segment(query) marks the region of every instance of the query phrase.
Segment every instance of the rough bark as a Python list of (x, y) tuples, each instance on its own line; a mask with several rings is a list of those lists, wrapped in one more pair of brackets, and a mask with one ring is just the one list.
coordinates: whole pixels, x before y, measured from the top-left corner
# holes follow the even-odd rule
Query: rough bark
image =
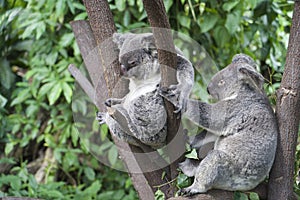
[(296, 199), (293, 192), (293, 182), (294, 172), (295, 152), (297, 143), (298, 129), (299, 131), (300, 109), (300, 1), (295, 1), (293, 17), (291, 30), (286, 60), (285, 68), (280, 88), (277, 92), (277, 99), (276, 112), (279, 128), (279, 133), (276, 157), (270, 176), (269, 187), (269, 194), (268, 199), (272, 200), (279, 199)]
[[(175, 48), (169, 22), (164, 5), (162, 0), (143, 0), (144, 7), (147, 13), (148, 20), (152, 28), (158, 53), (159, 62), (161, 66), (161, 87), (163, 88), (168, 87), (173, 84), (177, 84), (176, 73), (177, 65), (177, 61)], [(180, 127), (180, 119), (174, 112), (174, 106), (165, 100), (167, 111), (168, 118), (167, 120), (168, 134), (167, 132), (168, 153), (171, 160), (177, 160), (170, 165), (171, 176), (171, 180), (177, 177), (178, 173), (177, 169), (179, 161), (182, 161), (183, 157), (182, 155), (178, 155), (178, 153), (184, 152), (185, 144), (184, 140), (184, 136)], [(172, 143), (170, 142), (176, 137), (176, 142)]]

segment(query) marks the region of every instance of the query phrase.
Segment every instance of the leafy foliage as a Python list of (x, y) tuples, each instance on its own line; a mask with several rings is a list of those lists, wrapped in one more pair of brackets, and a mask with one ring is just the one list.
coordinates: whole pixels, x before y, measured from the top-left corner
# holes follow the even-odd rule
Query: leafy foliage
[(4, 153), (0, 155), (0, 197), (7, 196), (15, 196), (36, 197), (46, 199), (133, 199), (137, 198), (127, 174), (111, 170), (98, 162), (81, 144), (73, 119), (73, 115), (70, 103), (73, 93), (74, 81), (67, 69), (69, 63), (81, 64), (82, 60), (69, 23), (75, 19), (84, 19), (87, 15), (84, 7), (79, 1), (69, 0), (62, 0), (54, 1), (50, 0), (34, 1), (10, 0), (12, 1), (0, 1), (1, 8), (0, 13), (0, 40), (2, 44), (0, 50), (1, 56), (0, 60), (1, 78), (0, 102), (1, 106), (0, 113), (0, 149)]
[[(0, 0), (0, 43), (5, 45), (0, 45), (0, 144), (0, 182), (0, 197), (10, 195), (36, 197), (48, 199), (138, 199), (130, 180), (126, 174), (109, 169), (99, 163), (87, 150), (79, 139), (73, 119), (73, 115), (70, 103), (73, 93), (74, 81), (66, 68), (71, 62), (79, 66), (82, 60), (70, 26), (70, 20), (86, 19), (87, 15), (81, 2), (77, 0)], [(209, 0), (164, 0), (172, 28), (177, 31), (188, 35), (199, 42), (221, 68), (226, 66), (234, 54), (242, 52), (249, 54), (257, 61), (259, 69), (267, 80), (265, 88), (273, 104), (276, 104), (274, 94), (280, 83), (284, 66), (290, 26), (293, 2), (284, 0), (231, 0), (225, 1)], [(108, 0), (119, 32), (124, 32), (134, 29), (148, 26), (147, 17), (143, 7), (142, 0)], [(113, 164), (117, 159), (116, 150), (108, 144), (98, 148), (106, 151), (109, 161)], [(235, 193), (235, 199), (257, 199), (254, 194)], [(178, 187), (184, 187), (191, 182), (185, 176), (180, 176), (177, 181)], [(72, 104), (81, 112), (86, 112), (87, 108), (79, 101)], [(198, 75), (195, 92), (205, 90)], [(100, 136), (103, 140), (107, 134), (107, 129), (102, 128)], [(298, 179), (295, 183), (296, 192), (300, 193)], [(299, 166), (299, 151), (298, 147), (296, 166)], [(157, 191), (156, 198), (163, 198), (162, 194)], [(42, 176), (38, 176), (39, 169), (43, 169)], [(195, 96), (205, 98), (200, 96), (198, 92)], [(194, 157), (193, 153), (189, 155)]]

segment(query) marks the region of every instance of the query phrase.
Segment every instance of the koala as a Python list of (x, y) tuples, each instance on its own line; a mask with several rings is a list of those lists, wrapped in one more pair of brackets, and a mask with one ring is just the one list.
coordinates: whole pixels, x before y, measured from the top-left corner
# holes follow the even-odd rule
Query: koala
[[(105, 101), (105, 105), (120, 114), (115, 119), (107, 113), (97, 112), (97, 119), (101, 125), (106, 123), (111, 131), (120, 139), (134, 145), (139, 146), (143, 144), (149, 146), (154, 149), (158, 149), (165, 145), (167, 131), (166, 122), (167, 117), (166, 110), (163, 99), (161, 95), (159, 86), (161, 78), (160, 69), (160, 65), (158, 61), (158, 55), (153, 35), (152, 33), (138, 34), (128, 33), (124, 34), (114, 33), (113, 40), (116, 44), (119, 50), (119, 61), (121, 65), (121, 77), (129, 80), (129, 92), (122, 98), (110, 98)], [(176, 48), (177, 56), (177, 85), (172, 85), (167, 89), (170, 101), (175, 105), (175, 112), (179, 113), (186, 107), (186, 103), (193, 86), (194, 78), (194, 71), (191, 62), (183, 56), (179, 49)]]
[(206, 130), (206, 137), (198, 137), (192, 143), (198, 148), (208, 142), (214, 141), (213, 149), (200, 162), (196, 163), (188, 159), (179, 165), (184, 174), (195, 177), (193, 184), (190, 186), (181, 190), (181, 194), (190, 195), (198, 193), (204, 193), (211, 189), (220, 189), (232, 191), (243, 191), (253, 189), (268, 176), (274, 160), (276, 150), (278, 129), (275, 116), (267, 97), (264, 92), (263, 87), (264, 79), (262, 75), (255, 70), (255, 63), (249, 56), (242, 54), (237, 54), (232, 60), (231, 64), (213, 76), (211, 81), (208, 85), (207, 89), (209, 93), (217, 102), (212, 104), (190, 99), (187, 103), (186, 117), (198, 125)]

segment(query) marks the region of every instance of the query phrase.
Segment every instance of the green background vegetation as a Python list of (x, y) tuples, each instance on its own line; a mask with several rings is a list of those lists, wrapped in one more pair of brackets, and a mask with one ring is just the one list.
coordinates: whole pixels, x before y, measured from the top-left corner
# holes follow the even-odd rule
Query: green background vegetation
[[(66, 69), (71, 62), (80, 67), (82, 61), (78, 47), (75, 42), (70, 25), (71, 20), (88, 19), (81, 0), (0, 0), (0, 159), (0, 197), (7, 196), (37, 197), (47, 199), (138, 199), (137, 195), (127, 174), (108, 168), (97, 161), (82, 145), (74, 124), (71, 106), (71, 102), (74, 86), (74, 80)], [(227, 66), (234, 54), (242, 52), (247, 53), (255, 59), (260, 67), (261, 72), (266, 79), (265, 89), (272, 103), (275, 104), (275, 90), (279, 87), (284, 65), (293, 8), (292, 2), (284, 0), (229, 0), (225, 1), (213, 0), (164, 0), (172, 29), (188, 35), (199, 42), (219, 66)], [(147, 17), (141, 0), (109, 0), (118, 31), (123, 32), (148, 26)], [(109, 161), (113, 164), (117, 159), (116, 149), (107, 145), (106, 149)], [(48, 163), (45, 167), (43, 179), (38, 181), (35, 175), (37, 171), (42, 165), (45, 155)], [(297, 173), (300, 160), (300, 146), (298, 146), (296, 166)], [(295, 190), (300, 195), (299, 184), (295, 178)], [(248, 199), (242, 194), (237, 194), (236, 199)], [(103, 129), (104, 136), (108, 131)], [(198, 83), (195, 87), (203, 87)], [(251, 198), (256, 199), (254, 193)], [(198, 82), (200, 77), (195, 77)]]

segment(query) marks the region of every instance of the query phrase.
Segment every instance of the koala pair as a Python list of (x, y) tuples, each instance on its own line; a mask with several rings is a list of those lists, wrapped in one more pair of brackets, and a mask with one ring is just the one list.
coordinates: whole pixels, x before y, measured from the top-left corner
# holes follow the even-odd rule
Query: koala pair
[(263, 87), (264, 80), (261, 74), (256, 71), (254, 62), (250, 57), (243, 54), (238, 54), (233, 59), (231, 64), (213, 76), (213, 77), (207, 88), (209, 94), (218, 101), (214, 104), (210, 104), (195, 100), (189, 100), (187, 104), (187, 110), (185, 114), (187, 118), (206, 130), (203, 137), (197, 136), (192, 143), (195, 147), (199, 148), (207, 142), (214, 142), (214, 147), (202, 161), (198, 162), (188, 159), (182, 163), (180, 163), (180, 167), (184, 174), (195, 177), (193, 184), (186, 188), (182, 189), (181, 193), (189, 195), (197, 193), (203, 193), (212, 188), (233, 191), (237, 190), (241, 191), (253, 189), (255, 187), (267, 177), (273, 163), (276, 149), (278, 128), (274, 113), (264, 92)]
[[(156, 50), (153, 34), (149, 33), (141, 34), (134, 34), (130, 33), (122, 34), (115, 33), (112, 40), (117, 44), (119, 51), (119, 61), (121, 65), (121, 73), (122, 77), (129, 80), (129, 91), (123, 99), (111, 98), (106, 100), (105, 105), (112, 108), (119, 114), (115, 119), (107, 113), (97, 112), (97, 118), (100, 124), (106, 123), (113, 134), (122, 140), (134, 145), (140, 146), (144, 144), (156, 149), (160, 148), (165, 145), (167, 131), (166, 122), (167, 116), (163, 98), (161, 94), (159, 86), (161, 78), (157, 49)], [(192, 64), (183, 56), (179, 49), (176, 48), (177, 58), (177, 78), (178, 84), (170, 86), (167, 91), (176, 108), (176, 112), (181, 112), (184, 108), (187, 100), (192, 88), (194, 80), (194, 72)]]

